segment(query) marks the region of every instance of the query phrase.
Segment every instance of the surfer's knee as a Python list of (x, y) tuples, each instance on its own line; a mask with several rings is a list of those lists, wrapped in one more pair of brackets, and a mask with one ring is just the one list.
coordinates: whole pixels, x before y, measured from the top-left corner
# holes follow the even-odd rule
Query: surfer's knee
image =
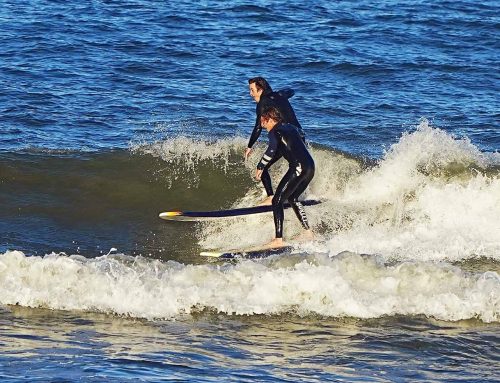
[(275, 205), (280, 205), (284, 204), (284, 202), (282, 194), (281, 193), (279, 194), (275, 194), (272, 199), (272, 205), (277, 206)]

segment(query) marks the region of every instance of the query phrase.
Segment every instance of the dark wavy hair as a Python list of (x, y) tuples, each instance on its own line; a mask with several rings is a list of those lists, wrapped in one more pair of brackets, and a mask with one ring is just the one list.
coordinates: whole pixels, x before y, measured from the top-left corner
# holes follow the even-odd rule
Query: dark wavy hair
[(270, 107), (266, 109), (265, 109), (261, 115), (261, 119), (263, 119), (266, 121), (270, 119), (272, 119), (278, 123), (282, 121), (283, 117), (279, 110), (275, 107)]
[(271, 87), (265, 78), (261, 77), (252, 77), (254, 78), (250, 78), (248, 81), (249, 84), (255, 83), (256, 86), (258, 90), (262, 89), (263, 90), (263, 94), (267, 94), (272, 92), (272, 88)]

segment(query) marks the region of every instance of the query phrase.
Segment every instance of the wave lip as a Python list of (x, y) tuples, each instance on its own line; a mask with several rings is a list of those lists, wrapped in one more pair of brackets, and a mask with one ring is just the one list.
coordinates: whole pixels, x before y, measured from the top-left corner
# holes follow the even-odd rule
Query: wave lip
[(396, 315), (423, 315), (443, 320), (454, 321), (474, 318), (486, 322), (500, 322), (500, 278), (497, 272), (466, 273), (457, 267), (442, 263), (418, 262), (405, 262), (395, 265), (386, 265), (378, 258), (346, 252), (333, 257), (319, 256), (298, 257), (292, 263), (289, 257), (261, 262), (244, 261), (237, 264), (213, 265), (185, 265), (170, 261), (166, 262), (122, 255), (109, 255), (94, 259), (53, 254), (43, 257), (28, 257), (17, 251), (9, 251), (0, 256), (0, 274), (1, 304), (69, 310), (98, 311), (149, 319), (167, 319), (208, 309), (231, 315), (277, 314), (320, 315), (331, 317), (373, 318)]

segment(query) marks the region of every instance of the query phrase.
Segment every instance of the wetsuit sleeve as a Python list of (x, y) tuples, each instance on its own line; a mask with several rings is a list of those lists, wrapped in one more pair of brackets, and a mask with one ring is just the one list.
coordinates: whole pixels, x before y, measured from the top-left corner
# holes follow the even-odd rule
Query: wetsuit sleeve
[(288, 99), (294, 96), (295, 93), (293, 89), (289, 88), (285, 88), (277, 92), (280, 96), (285, 98)]
[(269, 134), (269, 145), (257, 166), (257, 169), (262, 170), (266, 169), (268, 168), (271, 161), (273, 159), (277, 152), (279, 140), (279, 138), (273, 128)]
[(257, 116), (254, 128), (250, 137), (247, 148), (251, 148), (253, 146), (259, 137), (261, 133), (262, 129), (262, 127), (260, 123), (260, 111), (258, 106), (256, 112)]
[(261, 96), (261, 100), (259, 102), (256, 107), (256, 120), (254, 128), (249, 140), (248, 144), (248, 148), (251, 148), (255, 143), (259, 137), (261, 133), (262, 129), (261, 123), (260, 121), (262, 113), (268, 108), (273, 105), (271, 99), (267, 96)]

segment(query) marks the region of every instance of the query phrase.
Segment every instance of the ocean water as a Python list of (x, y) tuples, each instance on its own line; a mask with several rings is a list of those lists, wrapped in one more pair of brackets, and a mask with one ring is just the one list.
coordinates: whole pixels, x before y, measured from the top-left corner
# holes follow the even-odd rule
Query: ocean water
[[(3, 1), (0, 10), (0, 381), (5, 382), (322, 382), (326, 381), (371, 382), (491, 382), (500, 380), (500, 95), (500, 7), (496, 1), (414, 1), (274, 2), (214, 1), (198, 2), (95, 1), (83, 2), (37, 1)], [(248, 93), (247, 78), (264, 75), (275, 89), (290, 87), (296, 90), (291, 102), (307, 134), (318, 172), (304, 196), (324, 201), (306, 209), (317, 239), (298, 247), (293, 253), (259, 260), (215, 261), (198, 256), (201, 250), (252, 246), (269, 241), (273, 234), (272, 217), (268, 214), (198, 223), (161, 221), (157, 213), (172, 209), (207, 210), (254, 205), (263, 198), (263, 189), (252, 177), (267, 141), (265, 132), (246, 164), (242, 156), (255, 120), (255, 105)], [(301, 231), (292, 214), (286, 213), (285, 239)], [(275, 185), (287, 167), (281, 160), (271, 170)]]

